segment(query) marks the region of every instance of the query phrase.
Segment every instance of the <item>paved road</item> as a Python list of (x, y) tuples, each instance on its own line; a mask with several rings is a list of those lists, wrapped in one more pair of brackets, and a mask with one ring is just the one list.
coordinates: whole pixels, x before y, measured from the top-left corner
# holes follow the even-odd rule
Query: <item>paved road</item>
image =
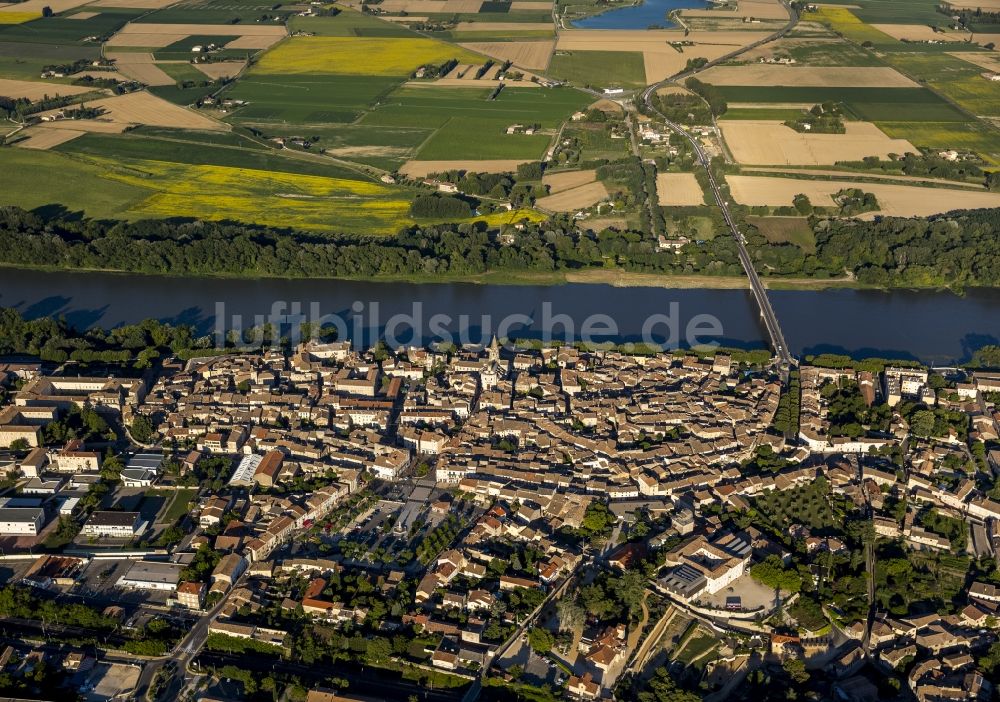
[(780, 38), (789, 32), (798, 22), (798, 14), (784, 2), (790, 21), (778, 32), (712, 61), (699, 68), (683, 72), (646, 88), (640, 96), (647, 109), (661, 118), (671, 130), (687, 139), (693, 147), (699, 160), (706, 170), (715, 200), (736, 243), (741, 264), (750, 281), (752, 292), (759, 308), (774, 351), (778, 358), (784, 371), (788, 370), (794, 362), (792, 358), (775, 314), (745, 245), (745, 239), (732, 217), (728, 202), (722, 194), (718, 183), (710, 167), (710, 161), (698, 141), (679, 125), (669, 120), (654, 105), (652, 98), (660, 88), (692, 76), (710, 67), (736, 57), (752, 49)]
[[(152, 661), (144, 666), (136, 690), (148, 699), (156, 699), (175, 700), (179, 698), (179, 693), (187, 684), (187, 678), (193, 677), (187, 673), (187, 666), (198, 653), (207, 639), (209, 626), (225, 605), (229, 598), (241, 585), (246, 576), (245, 573), (215, 606), (198, 619), (188, 634), (183, 637), (172, 653), (162, 659)], [(169, 679), (159, 687), (158, 694), (154, 698), (148, 695), (150, 685), (155, 675), (169, 661), (175, 661), (176, 665), (169, 674)]]

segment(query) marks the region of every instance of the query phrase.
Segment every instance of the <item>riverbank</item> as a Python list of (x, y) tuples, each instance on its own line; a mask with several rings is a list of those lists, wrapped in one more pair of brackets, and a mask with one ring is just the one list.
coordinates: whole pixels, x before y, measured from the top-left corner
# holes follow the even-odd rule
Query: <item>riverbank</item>
[[(459, 283), (481, 285), (557, 286), (574, 284), (605, 285), (621, 288), (641, 288), (727, 290), (749, 289), (749, 280), (744, 276), (678, 275), (629, 271), (622, 269), (596, 269), (545, 271), (495, 271), (474, 275), (450, 275), (446, 274), (394, 276), (291, 276), (212, 273), (168, 273), (96, 268), (67, 268), (56, 266), (21, 266), (0, 263), (0, 270), (80, 275), (95, 274), (117, 276), (136, 276), (182, 280), (296, 281), (313, 280), (397, 284), (442, 285)], [(849, 288), (862, 289), (880, 289), (862, 285), (851, 279), (763, 278), (764, 287), (776, 290), (816, 290)], [(931, 287), (923, 289), (934, 291), (950, 290), (946, 288)], [(901, 287), (900, 290), (913, 290), (913, 287)], [(889, 292), (893, 288), (882, 288)]]

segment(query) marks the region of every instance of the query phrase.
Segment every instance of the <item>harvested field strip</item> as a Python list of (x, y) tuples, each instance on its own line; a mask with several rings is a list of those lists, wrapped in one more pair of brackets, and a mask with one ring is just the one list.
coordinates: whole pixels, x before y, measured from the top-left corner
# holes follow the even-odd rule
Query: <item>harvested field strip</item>
[(517, 66), (530, 69), (545, 69), (548, 65), (555, 41), (537, 41), (521, 42), (515, 41), (513, 42), (488, 42), (466, 43), (461, 45), (468, 49), (498, 59), (511, 62)]
[(485, 59), (457, 46), (426, 38), (315, 37), (296, 37), (265, 54), (254, 68), (255, 73), (279, 75), (298, 74), (368, 75), (387, 76), (406, 76), (423, 64), (441, 63), (453, 59), (470, 64), (481, 64)]
[(996, 72), (1000, 70), (1000, 55), (993, 52), (959, 52), (949, 53), (948, 55), (987, 70)]
[(751, 64), (743, 66), (716, 66), (700, 74), (699, 79), (705, 82), (721, 86), (758, 85), (820, 87), (880, 87), (884, 88), (919, 87), (915, 82), (890, 67), (835, 67), (789, 66), (762, 64)]
[(115, 65), (119, 73), (127, 77), (141, 82), (151, 86), (162, 86), (175, 85), (177, 81), (155, 64), (153, 54), (138, 52), (108, 52), (106, 57), (115, 59)]
[(193, 111), (169, 103), (147, 92), (136, 92), (119, 96), (100, 99), (86, 102), (89, 107), (102, 108), (107, 112), (95, 120), (72, 120), (73, 128), (88, 131), (107, 131), (106, 126), (117, 127), (119, 131), (131, 124), (142, 124), (152, 126), (221, 131), (227, 131), (230, 127)]
[(401, 173), (410, 177), (425, 177), (433, 173), (438, 173), (453, 170), (461, 170), (474, 171), (480, 173), (496, 173), (515, 172), (519, 164), (529, 162), (529, 160), (458, 160), (418, 161), (410, 160), (399, 169)]
[(596, 169), (590, 169), (588, 170), (572, 171), (553, 173), (546, 173), (543, 177), (543, 184), (549, 186), (549, 190), (550, 194), (554, 194), (592, 182), (596, 181)]
[(879, 214), (898, 216), (926, 216), (958, 209), (971, 209), (1000, 207), (1000, 193), (940, 188), (930, 188), (892, 184), (811, 180), (799, 180), (790, 178), (730, 175), (726, 177), (733, 199), (741, 204), (752, 206), (789, 206), (797, 194), (806, 194), (814, 206), (835, 206), (832, 196), (844, 188), (856, 188), (875, 194), (881, 207), (878, 213), (866, 213), (865, 218)]
[(194, 68), (200, 71), (213, 80), (230, 77), (236, 77), (246, 64), (246, 61), (220, 61), (222, 62), (199, 63), (193, 64)]
[(970, 32), (952, 31), (937, 31), (929, 25), (913, 24), (871, 24), (873, 28), (886, 34), (897, 40), (947, 42), (963, 42), (970, 37)]
[(44, 127), (32, 127), (21, 132), (18, 136), (27, 136), (24, 140), (16, 142), (16, 147), (28, 149), (48, 150), (83, 135), (85, 132), (66, 129), (48, 129)]
[(0, 95), (14, 99), (23, 98), (33, 102), (48, 96), (67, 96), (90, 92), (94, 89), (88, 87), (58, 84), (47, 82), (25, 81), (0, 78)]
[(705, 204), (704, 192), (693, 173), (659, 173), (656, 182), (658, 201), (661, 206), (699, 206)]
[(535, 204), (541, 209), (556, 212), (571, 212), (588, 207), (602, 201), (608, 197), (608, 191), (602, 182), (594, 182), (565, 190), (557, 194), (538, 199)]
[(890, 154), (918, 153), (918, 149), (906, 140), (889, 138), (873, 124), (861, 122), (847, 122), (845, 134), (816, 134), (800, 133), (778, 122), (747, 120), (720, 121), (720, 128), (727, 144), (736, 161), (742, 164), (767, 165), (831, 165), (839, 161), (861, 160), (866, 156), (877, 156), (886, 160)]

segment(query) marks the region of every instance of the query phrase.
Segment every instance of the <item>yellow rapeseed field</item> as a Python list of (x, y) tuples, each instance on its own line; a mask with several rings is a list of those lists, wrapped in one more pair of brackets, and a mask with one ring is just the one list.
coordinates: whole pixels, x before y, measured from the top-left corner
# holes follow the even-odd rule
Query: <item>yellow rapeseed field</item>
[(517, 223), (523, 220), (527, 220), (534, 223), (545, 221), (548, 217), (539, 211), (531, 209), (513, 209), (515, 210), (496, 212), (491, 214), (469, 218), (467, 221), (472, 222), (485, 222), (490, 226), (497, 226)]
[(307, 229), (391, 234), (411, 222), (408, 216), (410, 203), (402, 193), (378, 184), (355, 180), (210, 165), (193, 165), (141, 160), (128, 162), (125, 168), (108, 161), (104, 177), (159, 191), (130, 209), (130, 214), (147, 217), (194, 216), (217, 220), (245, 220), (251, 213), (254, 223)]
[(0, 25), (12, 25), (25, 23), (40, 18), (40, 14), (36, 12), (18, 12), (12, 11), (10, 12), (0, 12)]
[(407, 76), (423, 64), (439, 64), (453, 58), (462, 63), (484, 63), (483, 57), (456, 46), (428, 38), (385, 38), (312, 36), (314, 37), (296, 37), (275, 47), (261, 58), (253, 70), (267, 74), (315, 74)]
[(847, 8), (828, 6), (819, 6), (815, 12), (805, 15), (805, 19), (815, 19), (825, 24), (849, 40), (860, 44), (866, 41), (870, 41), (875, 44), (886, 44), (899, 43), (894, 38), (863, 22)]

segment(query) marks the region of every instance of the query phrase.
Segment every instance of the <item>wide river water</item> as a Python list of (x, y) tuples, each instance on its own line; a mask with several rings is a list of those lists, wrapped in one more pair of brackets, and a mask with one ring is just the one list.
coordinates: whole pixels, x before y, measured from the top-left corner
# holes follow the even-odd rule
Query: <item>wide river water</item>
[[(398, 341), (427, 343), (447, 333), (452, 340), (479, 343), (513, 315), (518, 315), (506, 329), (506, 336), (545, 337), (547, 327), (553, 338), (579, 338), (588, 319), (596, 340), (637, 341), (643, 338), (643, 326), (651, 323), (655, 340), (685, 347), (692, 319), (709, 331), (698, 339), (747, 349), (765, 347), (765, 333), (748, 290), (629, 288), (584, 284), (549, 286), (380, 283), (362, 281), (180, 278), (94, 273), (42, 272), (0, 269), (0, 306), (14, 307), (30, 318), (61, 314), (78, 329), (96, 325), (107, 328), (148, 318), (193, 325), (202, 335), (241, 326), (247, 328), (276, 315), (296, 314), (295, 304), (305, 316), (337, 315), (348, 337), (368, 344), (389, 325)], [(966, 359), (973, 350), (987, 343), (1000, 343), (1000, 290), (974, 290), (961, 297), (948, 292), (910, 291), (883, 292), (841, 289), (820, 291), (774, 291), (769, 294), (793, 355), (827, 352), (919, 359), (933, 364)], [(415, 328), (421, 333), (415, 340), (408, 330)], [(330, 317), (319, 320), (337, 323)]]
[(587, 29), (643, 30), (653, 26), (664, 28), (671, 28), (677, 25), (667, 18), (669, 12), (680, 9), (696, 9), (708, 7), (706, 0), (641, 0), (639, 4), (611, 9), (596, 15), (571, 22), (574, 28)]

